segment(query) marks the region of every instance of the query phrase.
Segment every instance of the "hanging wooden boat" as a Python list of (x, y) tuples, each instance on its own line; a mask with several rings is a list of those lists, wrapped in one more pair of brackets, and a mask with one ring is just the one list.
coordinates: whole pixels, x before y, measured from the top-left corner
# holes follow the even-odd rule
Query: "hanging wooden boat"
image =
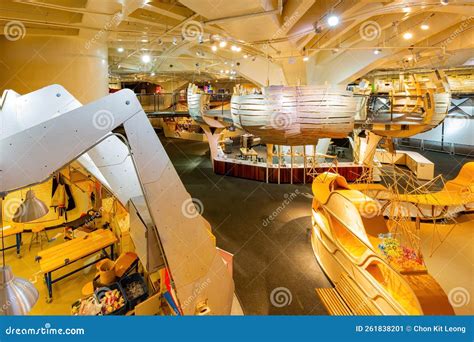
[(382, 315), (453, 315), (454, 311), (443, 289), (428, 272), (418, 251), (397, 244), (391, 234), (383, 216), (372, 210), (378, 207), (371, 198), (356, 190), (351, 190), (343, 177), (333, 173), (323, 173), (315, 179), (312, 186), (314, 195), (312, 214), (312, 246), (318, 262), (335, 286), (334, 288), (316, 290), (330, 314)]
[(431, 130), (440, 124), (447, 115), (450, 103), (451, 95), (449, 89), (449, 84), (445, 75), (439, 71), (435, 71), (429, 75), (429, 78), (423, 78), (420, 76), (414, 75), (402, 84), (401, 91), (397, 91), (389, 84), (373, 93), (365, 97), (366, 106), (363, 106), (365, 113), (361, 113), (363, 120), (360, 124), (380, 136), (387, 137), (402, 138), (411, 136)]
[(315, 144), (318, 138), (344, 138), (352, 132), (354, 125), (354, 117), (361, 99), (353, 97), (351, 92), (333, 87), (321, 86), (271, 86), (263, 89), (263, 94), (244, 94), (239, 87), (235, 88), (231, 103), (231, 111), (234, 125), (260, 137), (266, 143), (285, 145), (300, 145)]
[(224, 128), (230, 126), (232, 123), (228, 101), (226, 103), (223, 98), (218, 101), (212, 101), (212, 95), (204, 93), (195, 85), (190, 83), (187, 90), (188, 108), (190, 116), (198, 123), (207, 125), (211, 127), (220, 128)]

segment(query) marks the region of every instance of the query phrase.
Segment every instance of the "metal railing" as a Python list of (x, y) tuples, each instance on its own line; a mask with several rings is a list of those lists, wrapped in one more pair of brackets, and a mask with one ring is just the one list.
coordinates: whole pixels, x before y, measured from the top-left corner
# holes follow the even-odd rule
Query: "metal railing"
[[(188, 110), (187, 95), (180, 93), (153, 93), (151, 94), (137, 94), (137, 97), (145, 112), (151, 114), (155, 113), (158, 114), (187, 114)], [(223, 110), (225, 104), (229, 103), (232, 95), (228, 94), (216, 93), (218, 94), (208, 94), (211, 105), (211, 109), (215, 107)]]

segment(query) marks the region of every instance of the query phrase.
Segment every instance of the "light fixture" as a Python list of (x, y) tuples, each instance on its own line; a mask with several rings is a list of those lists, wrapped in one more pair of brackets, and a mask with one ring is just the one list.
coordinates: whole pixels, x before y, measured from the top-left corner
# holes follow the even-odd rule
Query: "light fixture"
[(238, 46), (236, 51), (239, 52), (243, 49), (242, 48)]
[(148, 63), (152, 60), (151, 59), (150, 55), (146, 54), (145, 54), (141, 56), (141, 59), (143, 63)]
[(124, 52), (124, 48), (122, 47), (118, 47), (117, 50), (117, 52), (121, 53)]
[(339, 24), (339, 20), (338, 16), (334, 15), (330, 15), (332, 16), (329, 16), (327, 20), (327, 24), (331, 27), (337, 26)]
[(222, 75), (224, 72), (224, 70), (221, 69), (220, 72)]
[(148, 40), (146, 39), (142, 39), (141, 42), (144, 43), (148, 43)]
[(219, 47), (223, 48), (227, 46), (227, 42), (224, 40), (222, 40), (221, 42), (220, 40)]
[(372, 52), (376, 55), (379, 55), (380, 54), (382, 50), (380, 49), (376, 49)]
[(212, 51), (215, 52), (218, 50), (217, 46), (216, 45), (212, 45), (211, 48)]
[(155, 76), (155, 72), (151, 72), (150, 76), (151, 74), (151, 76)]
[(177, 38), (175, 37), (173, 37), (172, 43), (173, 45), (177, 45)]
[(46, 215), (49, 211), (49, 210), (45, 203), (36, 197), (33, 190), (27, 190), (26, 197), (22, 204), (18, 207), (15, 213), (12, 218), (12, 222), (21, 223), (33, 221), (42, 217)]
[(445, 6), (448, 5), (449, 1), (447, 0), (442, 0), (440, 1), (441, 5)]
[(229, 74), (229, 70), (225, 70), (225, 73), (228, 74)]
[(402, 10), (404, 13), (409, 13), (411, 12), (411, 8), (408, 6), (404, 6)]
[(408, 40), (412, 38), (413, 36), (414, 35), (410, 32), (406, 32), (403, 34), (403, 38), (406, 40)]
[[(17, 278), (14, 276), (10, 266), (5, 265), (5, 249), (2, 249), (2, 266), (0, 269), (0, 306), (2, 311), (2, 315), (26, 315), (31, 310), (38, 300), (39, 295), (38, 291), (31, 282), (21, 278)], [(35, 197), (33, 191), (29, 190), (26, 195), (25, 201), (19, 206), (12, 218), (13, 222), (27, 222), (35, 220), (47, 214), (49, 210), (47, 206), (40, 200)], [(3, 227), (3, 205), (2, 207), (3, 198), (0, 197), (0, 222), (2, 233), (2, 248), (4, 245), (4, 237), (3, 230), (7, 227)]]
[(2, 315), (26, 315), (31, 310), (38, 300), (39, 296), (38, 290), (36, 289), (32, 283), (22, 278), (18, 278), (14, 276), (10, 266), (4, 265), (0, 270), (0, 306), (2, 309)]
[(246, 55), (245, 53), (243, 56), (244, 59), (247, 59), (248, 57), (247, 53)]
[(425, 24), (421, 24), (420, 28), (423, 30), (428, 30), (429, 29), (429, 25)]
[(231, 47), (232, 52), (233, 51), (237, 51), (237, 46), (233, 45)]
[(310, 59), (309, 58), (308, 56), (304, 56), (303, 59), (304, 62), (306, 62)]

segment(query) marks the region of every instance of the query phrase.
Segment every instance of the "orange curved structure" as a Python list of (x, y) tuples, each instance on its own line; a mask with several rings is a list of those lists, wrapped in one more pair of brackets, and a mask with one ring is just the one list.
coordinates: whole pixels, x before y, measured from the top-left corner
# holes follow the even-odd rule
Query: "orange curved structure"
[(376, 213), (373, 209), (377, 207), (373, 199), (356, 190), (351, 190), (343, 177), (333, 173), (323, 173), (314, 180), (312, 187), (314, 195), (312, 213), (312, 246), (318, 262), (335, 286), (332, 295), (324, 295), (324, 291), (317, 291), (330, 313), (337, 314), (408, 315), (453, 315), (454, 311), (441, 287), (428, 272), (423, 263), (422, 258), (409, 248), (398, 246), (399, 251), (403, 250), (403, 254), (394, 254), (394, 240), (389, 233), (390, 220), (387, 224), (382, 215)]

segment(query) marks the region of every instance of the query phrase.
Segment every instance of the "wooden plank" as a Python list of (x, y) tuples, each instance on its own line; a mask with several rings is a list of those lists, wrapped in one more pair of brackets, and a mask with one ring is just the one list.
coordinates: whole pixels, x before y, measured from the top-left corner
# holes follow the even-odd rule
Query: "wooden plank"
[(100, 229), (89, 234), (81, 238), (77, 238), (52, 247), (39, 252), (38, 255), (41, 259), (39, 260), (40, 268), (43, 273), (53, 271), (64, 266), (66, 259), (70, 263), (78, 260), (86, 256), (98, 251), (111, 245), (117, 241), (117, 239), (112, 231)]

